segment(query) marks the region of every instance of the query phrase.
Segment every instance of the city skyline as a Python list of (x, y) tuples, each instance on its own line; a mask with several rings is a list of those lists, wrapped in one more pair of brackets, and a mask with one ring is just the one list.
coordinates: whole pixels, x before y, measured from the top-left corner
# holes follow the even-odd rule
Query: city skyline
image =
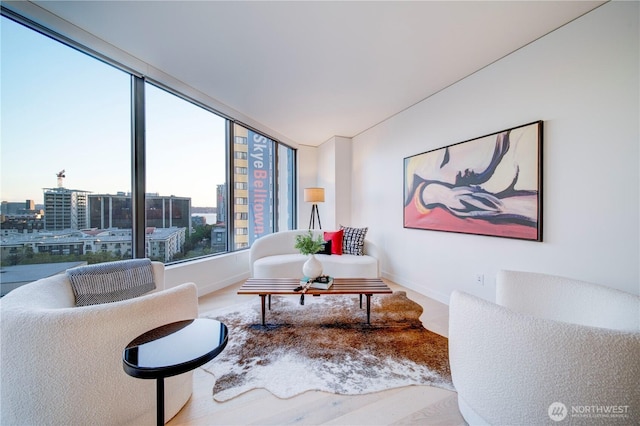
[[(30, 198), (15, 200), (4, 199), (0, 199), (0, 203), (25, 203), (28, 201), (33, 201), (36, 207), (40, 206), (43, 207), (44, 205), (44, 191), (53, 189), (57, 189), (53, 187), (48, 188), (42, 188), (43, 195), (39, 200), (37, 199)], [(78, 188), (67, 188), (66, 186), (61, 188), (68, 190), (86, 192), (91, 195), (118, 195), (122, 193), (130, 196), (130, 192), (121, 191), (109, 192), (102, 192), (98, 193)], [(161, 196), (167, 197), (172, 196), (188, 198), (179, 194), (165, 194), (154, 192), (146, 192), (147, 195)], [(192, 201), (191, 208), (203, 209), (218, 208), (217, 204), (209, 205), (194, 205)]]
[[(97, 193), (131, 192), (131, 176), (130, 78), (128, 74), (3, 17), (1, 26), (2, 104), (0, 200), (10, 202), (20, 202), (30, 199), (42, 205), (44, 188), (55, 188), (57, 184), (56, 174), (65, 169), (64, 187)], [(216, 207), (216, 186), (225, 183), (226, 119), (146, 83), (146, 193), (191, 197), (193, 207)]]

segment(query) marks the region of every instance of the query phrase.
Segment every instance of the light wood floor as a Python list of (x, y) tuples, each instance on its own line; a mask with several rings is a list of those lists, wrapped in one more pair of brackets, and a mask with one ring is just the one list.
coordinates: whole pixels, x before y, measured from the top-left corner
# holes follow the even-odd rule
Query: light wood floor
[[(361, 396), (346, 396), (314, 391), (307, 392), (289, 399), (280, 399), (263, 389), (253, 390), (223, 403), (213, 401), (212, 390), (215, 379), (199, 367), (194, 372), (194, 392), (188, 403), (168, 424), (172, 426), (181, 425), (316, 425), (324, 424), (333, 425), (466, 425), (457, 408), (457, 396), (455, 392), (427, 386), (410, 386)], [(426, 328), (447, 337), (448, 321), (448, 306), (386, 280), (391, 289), (406, 291), (410, 298), (423, 306), (424, 310), (421, 319)], [(249, 297), (236, 295), (240, 283), (199, 298), (199, 309), (201, 314), (217, 308), (247, 302)]]

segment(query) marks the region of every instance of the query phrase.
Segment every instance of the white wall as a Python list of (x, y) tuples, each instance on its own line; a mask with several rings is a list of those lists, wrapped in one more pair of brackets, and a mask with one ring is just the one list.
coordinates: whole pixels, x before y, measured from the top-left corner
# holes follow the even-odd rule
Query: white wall
[(300, 145), (297, 152), (298, 182), (297, 194), (298, 202), (298, 229), (304, 229), (308, 228), (311, 211), (311, 204), (304, 202), (304, 188), (319, 186), (318, 179), (318, 152), (317, 148), (308, 146)]
[[(351, 218), (351, 212), (352, 208), (351, 201), (352, 197), (351, 176), (352, 150), (352, 139), (343, 137), (335, 137), (336, 152), (335, 165), (335, 200), (336, 204), (335, 209), (335, 221), (333, 225), (333, 229), (338, 229), (340, 225), (349, 226), (353, 226)], [(325, 229), (331, 230), (329, 227)]]
[(335, 136), (317, 148), (318, 158), (318, 186), (325, 188), (325, 202), (319, 205), (320, 216), (323, 230), (336, 230), (340, 224), (347, 226), (351, 221), (351, 177), (352, 143), (350, 138)]
[[(640, 293), (639, 260), (640, 128), (639, 117), (639, 2), (611, 2), (491, 65), (353, 139), (352, 195), (352, 220), (370, 227), (368, 237), (384, 249), (381, 268), (385, 277), (447, 303), (452, 289), (461, 289), (490, 300), (495, 300), (495, 274), (500, 269), (540, 271), (591, 281), (633, 293)], [(403, 228), (403, 158), (409, 156), (537, 120), (544, 120), (544, 141), (543, 242), (537, 242)], [(484, 274), (485, 286), (473, 283), (476, 272)]]
[(336, 165), (335, 161), (336, 155), (336, 147), (335, 138), (332, 138), (317, 148), (318, 156), (318, 186), (325, 188), (325, 202), (318, 205), (320, 218), (324, 223), (323, 229), (327, 230), (335, 228), (336, 216), (335, 205), (336, 207), (336, 178), (335, 180)]

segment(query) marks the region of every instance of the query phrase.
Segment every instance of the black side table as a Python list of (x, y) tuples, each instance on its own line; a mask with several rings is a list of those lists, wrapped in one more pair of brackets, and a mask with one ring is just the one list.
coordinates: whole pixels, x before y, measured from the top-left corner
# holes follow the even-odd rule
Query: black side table
[(128, 344), (123, 353), (123, 367), (125, 372), (132, 377), (157, 380), (157, 425), (164, 425), (164, 378), (181, 374), (192, 370), (216, 357), (226, 346), (228, 339), (228, 330), (226, 325), (216, 320), (208, 319), (194, 319), (171, 323), (154, 329), (141, 335)]

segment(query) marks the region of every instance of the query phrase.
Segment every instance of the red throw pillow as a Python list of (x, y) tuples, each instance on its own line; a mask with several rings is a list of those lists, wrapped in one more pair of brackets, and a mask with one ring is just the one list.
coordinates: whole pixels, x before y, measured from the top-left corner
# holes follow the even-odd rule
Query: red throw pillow
[(342, 249), (343, 239), (343, 230), (332, 232), (324, 232), (324, 241), (331, 241), (331, 253), (334, 255), (342, 255), (343, 253)]

